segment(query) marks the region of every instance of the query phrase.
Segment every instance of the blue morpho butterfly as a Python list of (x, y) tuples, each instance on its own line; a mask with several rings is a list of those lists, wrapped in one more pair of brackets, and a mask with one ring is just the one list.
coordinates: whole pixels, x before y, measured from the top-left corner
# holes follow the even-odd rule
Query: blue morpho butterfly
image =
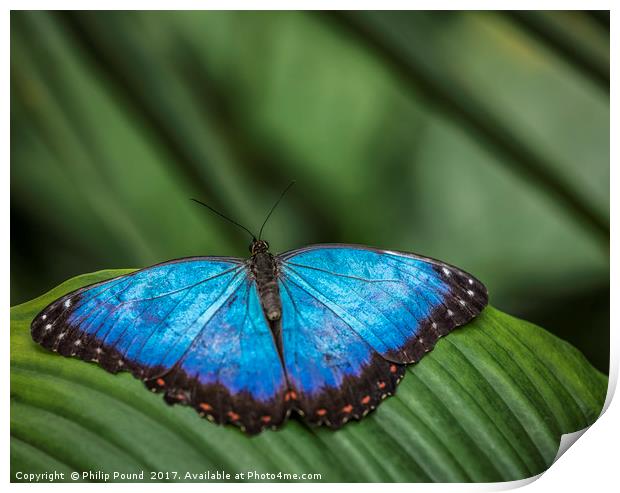
[[(235, 424), (251, 435), (282, 424), (293, 410), (309, 422), (338, 428), (351, 419), (360, 419), (393, 393), (404, 374), (405, 365), (419, 361), (441, 337), (478, 315), (488, 302), (486, 287), (471, 275), (449, 264), (413, 254), (345, 244), (314, 245), (276, 255), (269, 253), (269, 244), (259, 236), (250, 243), (250, 259), (227, 257), (191, 257), (166, 262), (73, 291), (47, 306), (32, 322), (31, 331), (34, 341), (63, 355), (94, 362), (113, 374), (124, 369), (143, 381), (152, 391), (163, 391), (166, 402), (189, 404), (213, 422)], [(284, 192), (265, 220), (264, 226)]]

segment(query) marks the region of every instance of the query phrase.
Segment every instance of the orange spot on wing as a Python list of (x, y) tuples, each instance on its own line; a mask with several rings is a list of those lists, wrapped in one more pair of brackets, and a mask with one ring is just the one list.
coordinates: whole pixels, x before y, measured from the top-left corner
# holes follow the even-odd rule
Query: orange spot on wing
[(397, 366), (393, 364), (390, 367), (390, 372), (392, 373), (396, 373), (397, 371)]
[(262, 422), (265, 423), (269, 423), (271, 420), (272, 419), (271, 416), (265, 415), (261, 417)]
[(385, 382), (381, 381), (379, 381), (378, 384), (379, 389), (381, 389), (385, 388), (386, 384)]
[(240, 416), (236, 413), (233, 411), (229, 411), (227, 414), (232, 421), (236, 421), (239, 420)]
[(371, 399), (369, 395), (367, 395), (363, 397), (360, 402), (365, 405), (369, 403)]
[(316, 414), (319, 416), (324, 416), (327, 412), (327, 410), (323, 408), (316, 410)]
[(156, 381), (156, 383), (160, 386), (164, 386), (165, 384), (165, 383), (164, 379), (160, 378), (159, 377)]
[(350, 403), (342, 408), (342, 412), (346, 413), (350, 413), (353, 409), (353, 407)]
[(207, 411), (207, 412), (212, 410), (213, 409), (211, 405), (205, 402), (201, 403), (200, 402), (199, 406), (202, 410)]
[(298, 399), (297, 398), (297, 395), (295, 391), (290, 391), (285, 394), (285, 401), (294, 400)]

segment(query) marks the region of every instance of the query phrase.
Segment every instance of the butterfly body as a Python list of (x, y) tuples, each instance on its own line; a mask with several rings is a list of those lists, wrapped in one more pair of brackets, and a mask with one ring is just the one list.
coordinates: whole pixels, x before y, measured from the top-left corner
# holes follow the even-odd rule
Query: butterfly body
[(277, 277), (278, 273), (277, 263), (275, 258), (268, 250), (268, 243), (262, 240), (256, 240), (251, 244), (250, 249), (252, 255), (249, 261), (250, 269), (256, 282), (260, 299), (266, 318), (271, 322), (281, 319), (281, 304)]
[(281, 425), (292, 411), (308, 422), (338, 428), (351, 419), (361, 419), (392, 393), (404, 375), (405, 365), (419, 361), (435, 344), (438, 339), (477, 316), (487, 303), (487, 289), (474, 276), (446, 263), (409, 253), (338, 244), (314, 245), (273, 256), (266, 241), (255, 240), (250, 247), (251, 257), (245, 260), (231, 257), (195, 257), (167, 262), (77, 290), (56, 300), (33, 319), (31, 330), (33, 340), (60, 354), (94, 362), (111, 372), (129, 371), (154, 391), (163, 392), (166, 402), (191, 405), (202, 415), (214, 422), (235, 424), (250, 434)]

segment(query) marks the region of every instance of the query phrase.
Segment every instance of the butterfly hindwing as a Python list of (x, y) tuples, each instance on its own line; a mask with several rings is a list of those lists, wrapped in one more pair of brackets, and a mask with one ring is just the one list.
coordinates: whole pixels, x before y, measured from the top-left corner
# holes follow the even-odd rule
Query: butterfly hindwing
[(197, 257), (162, 264), (77, 290), (64, 296), (47, 307), (33, 321), (31, 328), (33, 339), (47, 348), (65, 355), (96, 362), (108, 371), (128, 370), (154, 390), (163, 391), (168, 402), (182, 402), (193, 406), (202, 414), (221, 423), (231, 422), (255, 433), (267, 424), (277, 424), (284, 419), (285, 412), (282, 395), (286, 386), (285, 379), (269, 328), (262, 314), (255, 286), (248, 278), (246, 265), (242, 260), (216, 257)]
[(382, 399), (393, 393), (398, 382), (404, 374), (404, 365), (392, 363), (383, 358), (362, 338), (349, 327), (345, 321), (324, 302), (318, 294), (286, 275), (280, 279), (282, 306), (282, 343), (284, 350), (284, 362), (292, 392), (289, 393), (296, 407), (310, 422), (320, 424), (324, 423), (336, 429), (352, 418), (359, 419), (377, 406)]
[[(250, 434), (256, 433), (267, 427), (278, 427), (286, 418), (288, 407), (284, 398), (287, 390), (286, 380), (273, 338), (262, 311), (255, 283), (245, 279), (229, 299), (206, 324), (189, 349), (167, 373), (150, 383), (155, 388), (163, 384), (170, 389), (167, 394), (169, 400), (191, 400), (198, 411), (216, 422), (236, 424)], [(188, 388), (192, 390), (190, 395), (184, 395)]]

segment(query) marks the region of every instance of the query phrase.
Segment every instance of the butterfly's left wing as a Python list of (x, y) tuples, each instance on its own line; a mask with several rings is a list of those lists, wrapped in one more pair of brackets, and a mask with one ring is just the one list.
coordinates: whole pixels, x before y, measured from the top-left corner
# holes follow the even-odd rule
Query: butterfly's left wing
[(220, 423), (233, 423), (253, 433), (267, 426), (277, 425), (284, 421), (287, 409), (284, 399), (286, 380), (270, 330), (262, 311), (255, 283), (249, 278), (246, 264), (237, 258), (197, 257), (164, 263), (69, 293), (48, 306), (33, 320), (31, 328), (32, 338), (43, 346), (66, 356), (75, 356), (87, 361), (95, 362), (110, 372), (129, 371), (154, 391), (164, 391), (167, 403), (178, 402), (191, 405), (201, 414)]
[(297, 391), (298, 408), (312, 421), (338, 426), (351, 417), (358, 418), (375, 407), (382, 398), (393, 392), (404, 371), (404, 364), (416, 362), (433, 347), (438, 338), (475, 317), (487, 303), (487, 291), (483, 284), (472, 276), (450, 265), (413, 254), (380, 250), (354, 245), (317, 245), (285, 253), (278, 257), (280, 272), (280, 289), (282, 300), (282, 336), (285, 365), (290, 384)]

